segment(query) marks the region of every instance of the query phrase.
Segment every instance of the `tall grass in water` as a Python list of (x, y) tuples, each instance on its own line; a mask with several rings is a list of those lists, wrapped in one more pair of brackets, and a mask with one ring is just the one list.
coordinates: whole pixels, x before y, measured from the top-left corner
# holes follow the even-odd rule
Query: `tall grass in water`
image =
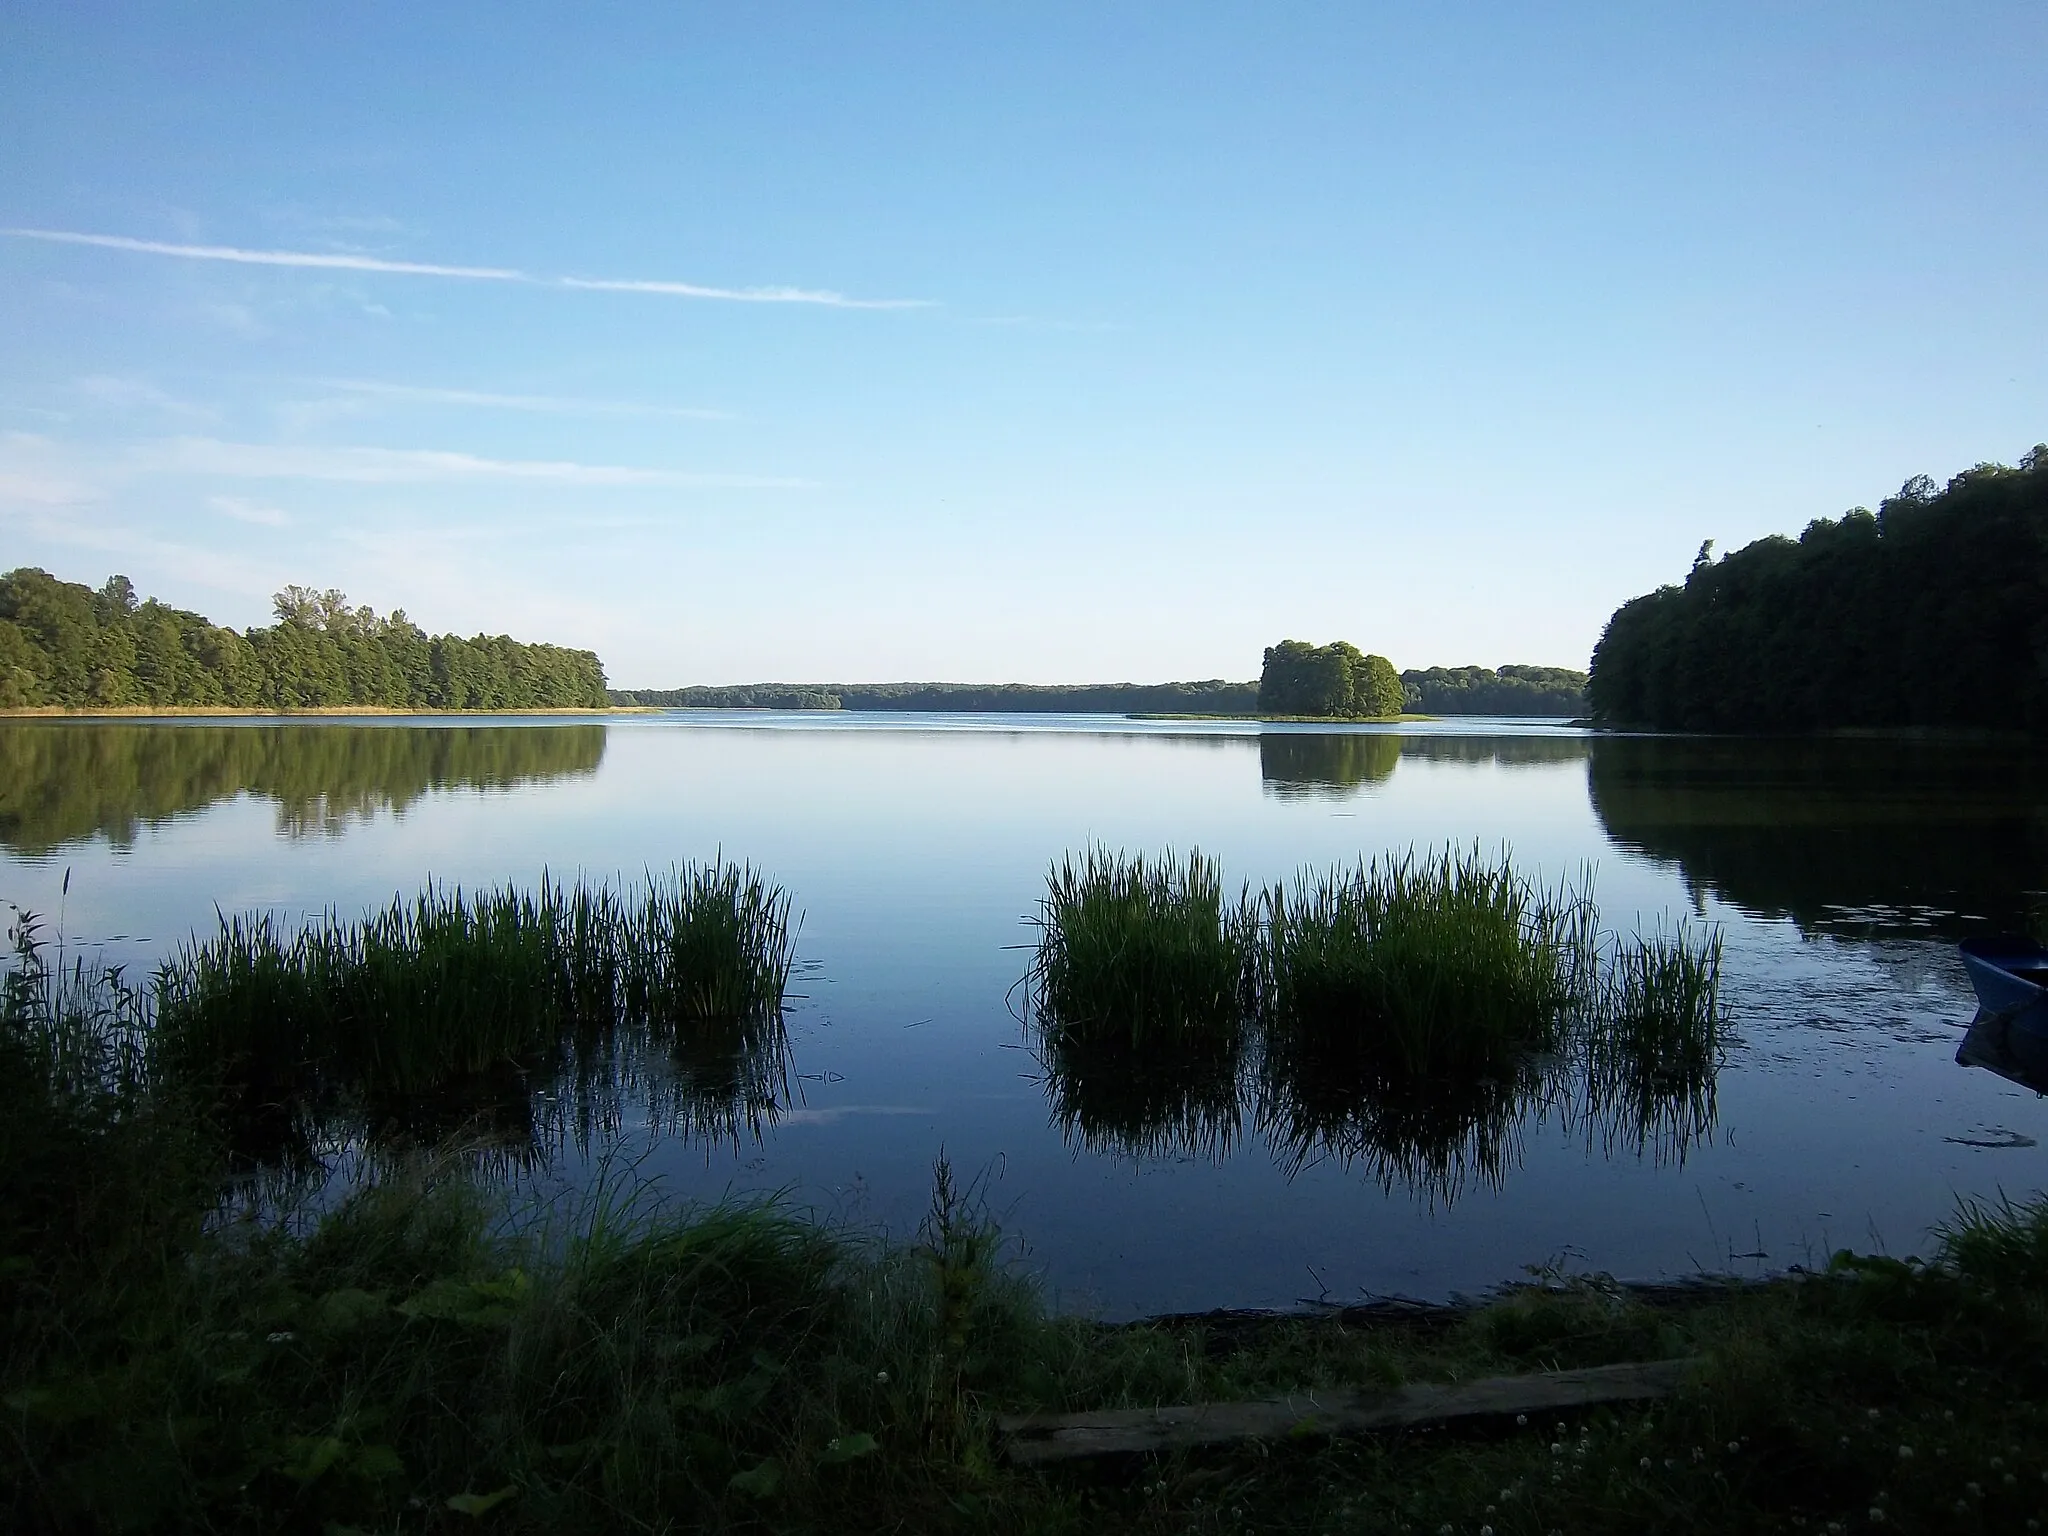
[(1347, 1061), (1378, 1075), (1475, 1077), (1508, 1072), (1524, 1054), (1559, 1046), (1592, 979), (1597, 915), (1589, 898), (1570, 889), (1541, 890), (1518, 873), (1506, 856), (1491, 862), (1474, 850), (1388, 856), (1344, 872), (1302, 877), (1291, 892), (1280, 886), (1264, 892), (1253, 983), (1269, 1062), (1284, 1074), (1324, 1070)]
[(218, 1084), (234, 1120), (264, 1140), (354, 1100), (380, 1119), (406, 1119), (426, 1097), (510, 1073), (589, 1089), (655, 1053), (673, 1057), (686, 1080), (683, 1098), (766, 1090), (783, 1043), (780, 1012), (792, 951), (787, 896), (747, 868), (721, 862), (651, 879), (639, 893), (544, 881), (536, 891), (430, 888), (356, 924), (327, 917), (302, 929), (286, 930), (269, 917), (225, 919), (213, 939), (192, 943), (159, 970), (154, 991), (160, 1064), (179, 1078)]
[(1617, 940), (1605, 968), (1586, 1031), (1584, 1062), (1587, 1103), (1592, 1125), (1610, 1150), (1620, 1144), (1680, 1159), (1692, 1140), (1713, 1124), (1716, 1114), (1715, 1083), (1727, 1020), (1719, 991), (1723, 940), (1718, 929), (1699, 937), (1682, 924), (1675, 932)]
[(1220, 1161), (1237, 1140), (1247, 1044), (1241, 1032), (1213, 1041), (1184, 1042), (1167, 1050), (1135, 1050), (1121, 1043), (1090, 1040), (1054, 1033), (1040, 1043), (1040, 1059), (1054, 1118), (1070, 1143), (1085, 1150), (1143, 1158), (1189, 1155)]
[(1195, 851), (1178, 863), (1170, 851), (1157, 860), (1098, 848), (1089, 850), (1077, 865), (1070, 855), (1053, 868), (1037, 922), (1041, 933), (1029, 979), (1030, 1001), (1039, 1028), (1050, 1035), (1150, 1049), (1234, 1038), (1242, 1028), (1241, 984), (1250, 933), (1243, 909), (1225, 911), (1218, 863)]

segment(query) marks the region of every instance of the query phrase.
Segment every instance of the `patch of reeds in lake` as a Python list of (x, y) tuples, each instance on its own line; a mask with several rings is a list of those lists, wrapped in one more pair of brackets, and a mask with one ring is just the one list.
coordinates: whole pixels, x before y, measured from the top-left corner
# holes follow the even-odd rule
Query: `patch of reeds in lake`
[(1385, 856), (1225, 902), (1219, 867), (1203, 858), (1150, 860), (1099, 849), (1054, 867), (1039, 918), (1040, 940), (1028, 980), (1034, 1033), (1055, 1118), (1085, 1146), (1143, 1156), (1227, 1150), (1251, 1088), (1259, 1127), (1287, 1165), (1333, 1160), (1364, 1167), (1380, 1181), (1448, 1198), (1473, 1180), (1496, 1185), (1518, 1158), (1523, 1128), (1547, 1112), (1598, 1128), (1605, 1145), (1678, 1154), (1713, 1125), (1713, 1077), (1721, 1047), (1718, 937), (1603, 938), (1588, 889), (1542, 886), (1478, 847)]
[(619, 1093), (645, 1087), (669, 1117), (694, 1129), (731, 1130), (773, 1114), (785, 1045), (781, 1009), (794, 951), (787, 895), (746, 865), (687, 866), (629, 889), (554, 883), (471, 892), (435, 886), (355, 923), (331, 915), (292, 929), (267, 916), (223, 919), (214, 937), (194, 941), (159, 969), (154, 988), (155, 1046), (164, 1071), (219, 1088), (231, 1123), (259, 1144), (338, 1115), (377, 1127), (428, 1130), (488, 1104), (509, 1114), (515, 1138), (530, 1132), (533, 1096), (586, 1129), (613, 1116)]
[(1043, 1031), (1072, 1040), (1119, 1043), (1134, 1049), (1160, 1051), (1231, 1038), (1243, 1030), (1241, 991), (1250, 936), (1241, 905), (1226, 911), (1218, 863), (1195, 851), (1179, 862), (1170, 851), (1157, 860), (1096, 848), (1053, 867), (1037, 921), (1040, 936), (1029, 980), (1029, 1004)]

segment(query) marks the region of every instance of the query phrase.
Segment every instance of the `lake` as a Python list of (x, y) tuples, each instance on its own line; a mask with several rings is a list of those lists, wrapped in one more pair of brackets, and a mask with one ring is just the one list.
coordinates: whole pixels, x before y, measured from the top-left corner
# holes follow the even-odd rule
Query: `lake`
[[(927, 1203), (934, 1156), (985, 1179), (988, 1200), (1061, 1304), (1111, 1316), (1479, 1291), (1542, 1264), (1643, 1279), (1820, 1264), (1837, 1247), (1912, 1253), (1962, 1197), (2024, 1196), (2048, 1184), (2048, 1109), (2036, 1094), (1953, 1060), (1974, 1001), (1952, 946), (1960, 935), (2022, 924), (2048, 881), (2048, 775), (2024, 746), (1860, 740), (1786, 741), (1597, 736), (1546, 723), (1476, 720), (1350, 728), (1025, 716), (677, 712), (606, 719), (0, 723), (0, 897), (41, 914), (72, 948), (139, 971), (224, 913), (354, 917), (425, 884), (627, 876), (720, 855), (747, 860), (787, 888), (801, 920), (785, 1102), (761, 1129), (724, 1142), (622, 1129), (616, 1145), (565, 1146), (536, 1180), (540, 1193), (587, 1183), (600, 1161), (694, 1198), (770, 1190), (830, 1218), (908, 1236)], [(1294, 1137), (1248, 1104), (1228, 1134), (1088, 1135), (1060, 1117), (1019, 1012), (1036, 911), (1053, 860), (1091, 846), (1215, 855), (1231, 890), (1381, 853), (1478, 841), (1550, 883), (1589, 875), (1606, 925), (1622, 933), (1720, 924), (1731, 1031), (1710, 1116), (1667, 1134), (1620, 1137), (1563, 1103), (1530, 1103), (1486, 1150), (1423, 1171)]]

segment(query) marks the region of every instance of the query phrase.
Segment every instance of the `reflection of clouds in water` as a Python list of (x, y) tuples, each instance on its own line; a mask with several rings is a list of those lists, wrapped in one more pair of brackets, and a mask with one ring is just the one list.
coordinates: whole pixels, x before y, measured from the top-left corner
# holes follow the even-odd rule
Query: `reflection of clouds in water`
[(886, 1105), (848, 1105), (820, 1108), (792, 1108), (781, 1110), (776, 1122), (783, 1127), (831, 1124), (853, 1116), (919, 1116), (934, 1113), (929, 1107)]

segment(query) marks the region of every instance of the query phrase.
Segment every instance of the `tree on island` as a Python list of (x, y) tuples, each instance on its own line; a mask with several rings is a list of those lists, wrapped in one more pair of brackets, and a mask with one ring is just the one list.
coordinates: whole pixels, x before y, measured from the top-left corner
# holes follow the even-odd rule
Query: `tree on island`
[(1404, 695), (1401, 679), (1385, 657), (1364, 654), (1348, 642), (1336, 641), (1320, 647), (1288, 639), (1266, 649), (1257, 702), (1259, 713), (1344, 718), (1393, 716), (1402, 713)]

